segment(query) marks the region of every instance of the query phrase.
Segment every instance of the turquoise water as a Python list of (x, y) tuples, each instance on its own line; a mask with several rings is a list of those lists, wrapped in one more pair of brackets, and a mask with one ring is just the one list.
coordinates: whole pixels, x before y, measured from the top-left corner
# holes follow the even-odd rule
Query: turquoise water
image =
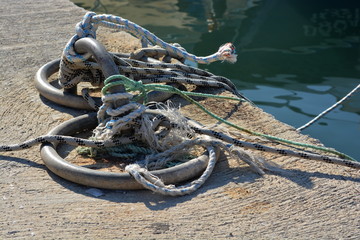
[[(312, 1), (304, 0), (205, 0), (201, 1), (181, 0), (134, 0), (130, 1), (112, 0), (73, 0), (78, 6), (101, 13), (105, 12), (126, 18), (146, 28), (164, 40), (170, 42), (178, 42), (190, 52), (202, 56), (215, 52), (220, 45), (227, 42), (233, 42), (237, 48), (238, 60), (236, 64), (218, 63), (200, 67), (207, 69), (215, 74), (228, 77), (237, 85), (238, 89), (260, 107), (273, 115), (279, 120), (295, 127), (299, 127), (339, 100), (360, 83), (360, 1), (356, 0), (341, 1), (321, 0)], [(354, 96), (313, 125), (302, 132), (320, 140), (326, 145), (360, 159), (360, 91)]]

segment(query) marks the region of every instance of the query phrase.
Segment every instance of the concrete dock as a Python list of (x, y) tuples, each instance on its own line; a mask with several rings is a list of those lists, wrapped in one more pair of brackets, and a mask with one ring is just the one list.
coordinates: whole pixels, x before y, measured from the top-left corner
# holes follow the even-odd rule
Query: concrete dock
[[(16, 152), (0, 153), (0, 239), (360, 239), (360, 171), (349, 168), (313, 161), (270, 154), (258, 154), (282, 166), (284, 171), (280, 173), (267, 173), (264, 177), (252, 172), (246, 164), (234, 159), (223, 159), (217, 165), (211, 177), (199, 191), (183, 197), (165, 197), (146, 190), (128, 191), (102, 190), (103, 196), (96, 197), (88, 193), (89, 188), (64, 180), (47, 170), (40, 157), (39, 146)], [(67, 0), (3, 0), (0, 9), (0, 145), (18, 143), (44, 134), (66, 120), (85, 113), (85, 111), (62, 107), (40, 97), (33, 83), (36, 71), (47, 62), (59, 58), (66, 43), (73, 36), (76, 23), (80, 21), (85, 11)], [(292, 127), (282, 123), (260, 109), (244, 104), (237, 106), (231, 103), (209, 100), (203, 103), (224, 118), (228, 111), (233, 111), (230, 120), (253, 130), (306, 143), (322, 144), (316, 140), (300, 134)], [(101, 31), (98, 39), (113, 50), (129, 50), (139, 43), (122, 33), (119, 40), (109, 31)], [(182, 109), (185, 115), (202, 120), (208, 117), (190, 105)], [(126, 42), (126, 47), (113, 47)]]

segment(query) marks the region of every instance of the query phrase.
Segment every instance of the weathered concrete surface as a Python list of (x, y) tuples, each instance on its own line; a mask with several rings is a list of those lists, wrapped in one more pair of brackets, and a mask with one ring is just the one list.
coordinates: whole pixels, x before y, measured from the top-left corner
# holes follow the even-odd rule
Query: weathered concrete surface
[[(268, 159), (284, 165), (285, 172), (278, 174), (271, 174), (261, 177), (250, 171), (244, 164), (232, 159), (220, 161), (215, 171), (204, 187), (194, 194), (177, 198), (160, 196), (147, 191), (104, 191), (106, 195), (96, 198), (86, 193), (87, 188), (64, 180), (47, 171), (39, 155), (39, 146), (28, 150), (0, 154), (0, 239), (8, 239), (209, 239), (360, 239), (360, 173), (356, 170), (310, 161), (287, 158), (271, 155), (262, 155)], [(46, 133), (52, 128), (65, 120), (84, 113), (55, 105), (40, 97), (33, 85), (34, 74), (41, 65), (60, 56), (63, 47), (74, 32), (74, 27), (85, 12), (66, 0), (3, 0), (0, 10), (0, 69), (0, 117), (0, 144), (16, 143)], [(231, 120), (251, 129), (299, 141), (317, 142), (295, 132), (292, 128), (277, 121), (267, 114), (246, 104), (235, 107), (229, 103), (212, 100), (205, 103), (211, 109), (224, 117), (229, 110), (234, 110)], [(183, 111), (196, 119), (204, 120), (205, 116), (190, 106), (186, 106)], [(113, 37), (101, 38), (109, 45), (114, 45), (115, 41)], [(118, 39), (118, 43), (130, 41)]]

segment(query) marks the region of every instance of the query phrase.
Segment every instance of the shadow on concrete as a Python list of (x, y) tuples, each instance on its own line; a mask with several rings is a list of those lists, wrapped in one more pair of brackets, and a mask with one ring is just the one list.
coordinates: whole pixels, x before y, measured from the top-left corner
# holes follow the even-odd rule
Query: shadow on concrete
[(0, 155), (0, 161), (3, 161), (14, 162), (18, 163), (32, 167), (42, 169), (46, 169), (46, 166), (44, 164), (40, 164), (30, 160), (22, 158), (7, 156)]
[[(215, 168), (214, 172), (200, 189), (189, 195), (176, 197), (166, 196), (154, 193), (148, 190), (118, 190), (98, 189), (102, 192), (102, 196), (96, 197), (87, 192), (91, 187), (86, 186), (71, 182), (60, 177), (48, 170), (45, 165), (34, 162), (26, 159), (8, 156), (0, 156), (0, 160), (12, 162), (15, 162), (37, 168), (46, 170), (51, 178), (57, 183), (71, 191), (88, 197), (97, 198), (112, 202), (121, 203), (142, 203), (149, 209), (155, 211), (167, 209), (188, 201), (195, 197), (231, 183), (241, 184), (242, 183), (251, 183), (262, 177), (251, 170), (250, 167), (229, 167), (227, 160), (220, 160)], [(350, 181), (360, 183), (360, 178), (317, 172), (308, 172), (296, 169), (282, 169), (278, 172), (266, 172), (269, 174), (284, 178), (297, 184), (302, 187), (309, 189), (313, 188), (314, 186), (312, 179), (317, 178), (323, 178), (341, 181)]]
[(94, 112), (93, 111), (78, 109), (76, 109), (64, 106), (51, 101), (39, 94), (39, 97), (43, 104), (59, 112), (69, 114), (74, 117), (78, 117), (78, 116), (92, 112)]
[[(234, 183), (238, 184), (245, 183), (251, 183), (262, 177), (260, 175), (254, 172), (248, 166), (238, 167), (229, 167), (227, 160), (223, 160), (218, 162), (213, 173), (201, 188), (189, 195), (176, 197), (166, 196), (154, 193), (149, 190), (117, 190), (99, 189), (104, 194), (96, 198), (118, 203), (143, 203), (148, 209), (156, 211), (170, 208), (187, 201), (200, 195), (205, 194), (210, 191), (226, 185), (230, 183)], [(283, 169), (279, 172), (266, 172), (270, 174), (284, 178), (297, 184), (302, 187), (309, 189), (313, 188), (314, 186), (312, 179), (315, 178), (322, 178), (333, 179), (341, 181), (347, 181), (360, 182), (360, 178), (348, 177), (340, 175), (330, 174), (318, 172), (308, 172), (299, 170)], [(58, 183), (64, 187), (79, 194), (81, 194), (87, 197), (96, 197), (86, 192), (92, 187), (85, 186), (70, 182), (59, 177), (49, 171), (49, 175)]]
[(360, 183), (360, 178), (358, 178), (347, 176), (332, 174), (317, 172), (308, 172), (296, 169), (287, 169), (277, 173), (269, 173), (284, 178), (297, 184), (302, 187), (309, 189), (313, 188), (314, 186), (313, 181), (310, 179), (319, 178), (323, 178), (341, 181), (350, 181)]

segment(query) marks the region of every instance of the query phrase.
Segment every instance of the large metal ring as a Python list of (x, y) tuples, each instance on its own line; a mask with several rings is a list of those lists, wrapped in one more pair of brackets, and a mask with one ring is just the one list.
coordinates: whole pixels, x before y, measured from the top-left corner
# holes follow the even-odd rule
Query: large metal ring
[[(55, 174), (63, 178), (76, 183), (97, 188), (130, 190), (141, 189), (144, 188), (132, 177), (127, 173), (119, 173), (100, 171), (87, 168), (72, 164), (60, 157), (56, 149), (58, 144), (50, 143), (44, 143), (41, 147), (41, 156), (46, 166)], [(209, 159), (206, 153), (185, 163), (172, 167), (150, 172), (164, 181), (165, 184), (174, 184), (189, 180), (198, 176), (205, 170), (209, 160)], [(71, 135), (89, 129), (93, 129), (97, 124), (96, 114), (92, 113), (74, 118), (63, 123), (50, 131), (47, 135)]]

